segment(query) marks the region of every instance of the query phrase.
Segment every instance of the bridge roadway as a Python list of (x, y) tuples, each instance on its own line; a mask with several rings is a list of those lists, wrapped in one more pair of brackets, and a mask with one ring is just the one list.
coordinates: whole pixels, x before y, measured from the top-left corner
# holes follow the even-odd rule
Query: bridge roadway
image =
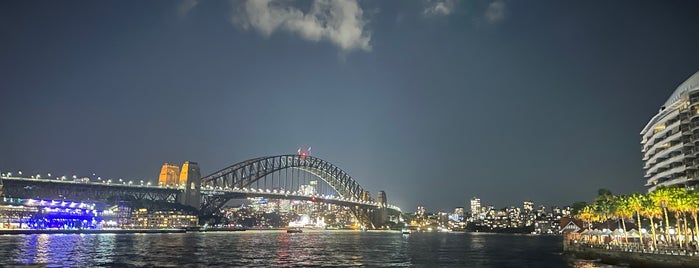
[[(8, 197), (31, 198), (70, 199), (85, 201), (109, 201), (110, 198), (132, 196), (136, 199), (157, 200), (176, 202), (178, 196), (184, 192), (183, 188), (169, 187), (123, 183), (93, 182), (83, 182), (68, 180), (59, 180), (12, 177), (1, 177), (0, 181), (3, 186), (2, 191), (4, 196)], [(305, 200), (365, 209), (374, 209), (384, 207), (377, 202), (358, 200), (354, 198), (347, 198), (338, 196), (322, 195), (305, 195), (297, 191), (244, 188), (232, 188), (210, 187), (204, 186), (201, 190), (202, 198), (213, 197), (218, 197), (227, 199), (261, 197), (275, 199)], [(400, 207), (388, 204), (384, 208), (395, 213), (401, 213)]]
[(171, 202), (176, 202), (177, 196), (184, 191), (177, 188), (146, 185), (132, 184), (124, 182), (123, 184), (115, 183), (82, 182), (72, 180), (23, 178), (21, 177), (1, 177), (0, 182), (2, 185), (2, 194), (7, 197), (30, 198), (71, 199), (85, 201), (109, 201), (110, 198), (121, 198), (130, 196), (138, 200), (159, 200)]

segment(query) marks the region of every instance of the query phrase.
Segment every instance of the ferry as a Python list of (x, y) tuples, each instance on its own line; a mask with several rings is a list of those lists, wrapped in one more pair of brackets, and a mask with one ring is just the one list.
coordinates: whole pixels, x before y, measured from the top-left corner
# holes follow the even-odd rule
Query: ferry
[(402, 234), (411, 234), (412, 232), (412, 230), (408, 228), (404, 228), (401, 230)]
[(304, 231), (300, 228), (288, 228), (287, 231), (287, 233), (301, 233)]

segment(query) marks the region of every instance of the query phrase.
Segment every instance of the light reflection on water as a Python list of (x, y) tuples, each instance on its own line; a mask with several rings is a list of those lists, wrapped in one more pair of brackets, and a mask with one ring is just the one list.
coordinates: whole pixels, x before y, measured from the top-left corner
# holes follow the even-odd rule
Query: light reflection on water
[(594, 262), (567, 259), (561, 253), (561, 238), (518, 235), (472, 233), (422, 233), (405, 235), (395, 232), (376, 232), (322, 231), (291, 234), (277, 231), (271, 232), (246, 231), (242, 232), (226, 232), (159, 234), (23, 235), (0, 235), (0, 265), (36, 264), (64, 267), (112, 267), (116, 266), (149, 267), (226, 267), (235, 266), (258, 267), (283, 266), (291, 267), (330, 266), (459, 267), (606, 267)]

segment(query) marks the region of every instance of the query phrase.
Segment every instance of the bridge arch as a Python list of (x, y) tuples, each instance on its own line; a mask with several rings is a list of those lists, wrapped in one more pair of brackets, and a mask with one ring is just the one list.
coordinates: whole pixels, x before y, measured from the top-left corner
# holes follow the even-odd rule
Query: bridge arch
[(336, 192), (343, 197), (367, 201), (373, 201), (369, 194), (347, 173), (338, 167), (329, 162), (316, 157), (297, 155), (283, 155), (254, 158), (237, 163), (206, 176), (201, 179), (202, 186), (238, 188), (245, 188), (268, 175), (281, 170), (288, 169), (299, 169), (314, 175), (327, 183)]

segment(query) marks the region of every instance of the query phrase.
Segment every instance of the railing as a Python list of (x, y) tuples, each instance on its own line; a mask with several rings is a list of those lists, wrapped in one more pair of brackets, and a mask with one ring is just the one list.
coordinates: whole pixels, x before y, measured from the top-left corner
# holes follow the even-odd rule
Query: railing
[(645, 245), (638, 243), (601, 243), (585, 242), (570, 240), (566, 240), (566, 248), (573, 249), (585, 249), (589, 248), (594, 249), (599, 249), (613, 251), (631, 252), (640, 253), (656, 254), (671, 255), (694, 256), (699, 256), (699, 251), (695, 245), (687, 245), (682, 248), (678, 246), (660, 245), (653, 247), (652, 242), (648, 241), (644, 241)]
[[(664, 159), (658, 162), (646, 171), (646, 177), (651, 177), (657, 174), (672, 168), (667, 165), (674, 162), (680, 162), (684, 159), (684, 155), (682, 154), (678, 154), (678, 155)], [(665, 170), (660, 170), (663, 169)]]

